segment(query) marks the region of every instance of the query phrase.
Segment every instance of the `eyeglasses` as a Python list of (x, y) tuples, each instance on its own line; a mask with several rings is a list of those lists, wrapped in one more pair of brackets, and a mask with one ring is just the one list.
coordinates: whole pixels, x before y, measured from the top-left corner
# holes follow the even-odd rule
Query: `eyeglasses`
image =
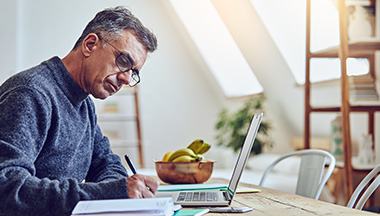
[(138, 84), (140, 81), (139, 71), (135, 69), (132, 68), (132, 61), (129, 56), (130, 55), (127, 55), (122, 52), (109, 42), (101, 37), (99, 35), (99, 38), (107, 43), (119, 52), (120, 52), (119, 56), (115, 59), (115, 62), (121, 72), (127, 72), (131, 70), (132, 74), (131, 77), (131, 81), (129, 82), (129, 86), (132, 87)]

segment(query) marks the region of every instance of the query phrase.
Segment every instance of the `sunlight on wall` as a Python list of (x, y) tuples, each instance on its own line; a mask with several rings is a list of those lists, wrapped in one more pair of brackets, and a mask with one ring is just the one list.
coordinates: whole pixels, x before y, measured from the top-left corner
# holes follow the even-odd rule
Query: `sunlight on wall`
[(263, 88), (258, 81), (246, 60), (212, 4), (209, 0), (170, 0), (171, 4), (190, 35), (201, 54), (223, 91), (227, 97), (237, 97), (255, 94), (263, 92)]

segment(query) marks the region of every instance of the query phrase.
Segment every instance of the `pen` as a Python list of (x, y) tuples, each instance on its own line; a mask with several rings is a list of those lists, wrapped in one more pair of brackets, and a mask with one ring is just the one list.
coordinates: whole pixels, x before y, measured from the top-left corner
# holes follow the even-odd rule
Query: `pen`
[[(129, 156), (127, 155), (123, 156), (125, 157), (125, 159), (133, 173), (133, 174), (137, 174), (137, 172)], [(148, 186), (146, 186), (147, 190), (151, 191), (151, 188)]]
[(137, 172), (129, 156), (127, 155), (125, 155), (125, 159), (128, 164), (130, 168), (133, 173), (133, 174), (137, 174)]

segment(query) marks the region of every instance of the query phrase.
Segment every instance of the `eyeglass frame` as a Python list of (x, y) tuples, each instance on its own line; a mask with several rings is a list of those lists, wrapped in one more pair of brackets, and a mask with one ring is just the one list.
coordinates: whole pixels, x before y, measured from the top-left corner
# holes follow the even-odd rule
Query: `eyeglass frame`
[[(104, 41), (119, 52), (121, 53), (116, 57), (115, 62), (120, 71), (124, 73), (130, 71), (131, 69), (132, 73), (131, 76), (131, 80), (133, 85), (131, 85), (131, 81), (128, 85), (131, 87), (133, 87), (137, 85), (141, 80), (139, 75), (139, 71), (135, 69), (132, 68), (133, 64), (132, 63), (133, 61), (131, 60), (129, 55), (121, 51), (112, 44), (103, 38), (99, 35), (96, 35), (100, 38), (99, 39)], [(126, 70), (122, 70), (117, 61), (118, 61), (119, 58), (122, 57), (122, 56), (126, 58), (131, 66), (130, 68)]]

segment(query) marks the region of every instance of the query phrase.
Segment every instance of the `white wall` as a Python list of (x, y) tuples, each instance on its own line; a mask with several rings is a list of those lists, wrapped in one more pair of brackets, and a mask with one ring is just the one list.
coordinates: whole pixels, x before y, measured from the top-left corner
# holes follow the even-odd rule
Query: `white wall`
[(17, 24), (17, 10), (18, 0), (14, 1), (7, 1), (6, 6), (0, 7), (0, 28), (1, 36), (0, 36), (2, 43), (0, 51), (0, 67), (1, 71), (0, 76), (0, 83), (5, 80), (5, 79), (16, 71), (16, 46)]
[[(223, 19), (253, 70), (264, 87), (266, 95), (268, 99), (268, 108), (273, 118), (282, 119), (275, 124), (276, 130), (277, 146), (281, 145), (281, 140), (277, 138), (285, 138), (291, 136), (303, 136), (304, 112), (304, 86), (297, 86), (289, 68), (272, 40), (270, 35), (260, 19), (255, 9), (250, 2), (250, 0), (241, 0), (232, 2), (228, 0), (211, 0)], [(339, 79), (331, 81), (312, 84), (311, 89), (311, 102), (313, 106), (339, 106), (341, 100), (340, 83)], [(336, 117), (337, 113), (313, 113), (311, 116), (311, 129), (312, 137), (329, 137), (331, 130), (331, 121)], [(353, 155), (357, 154), (357, 146), (362, 138), (362, 134), (366, 134), (368, 129), (367, 127), (368, 123), (366, 114), (355, 113), (351, 115), (351, 130), (353, 145)], [(380, 149), (380, 135), (377, 131), (376, 149)], [(293, 29), (290, 22), (287, 28)], [(374, 122), (380, 122), (379, 116)], [(279, 148), (275, 150), (283, 150), (286, 148)]]
[[(157, 51), (150, 55), (142, 70), (142, 81), (139, 87), (140, 110), (145, 161), (146, 167), (153, 167), (153, 159), (162, 157), (167, 151), (182, 148), (196, 138), (203, 138), (213, 144), (215, 133), (214, 128), (218, 113), (224, 106), (237, 107), (241, 104), (242, 99), (226, 100), (189, 37), (187, 33), (177, 19), (173, 10), (166, 0), (112, 1), (96, 0), (87, 0), (77, 1), (73, 0), (61, 1), (37, 0), (33, 1), (19, 0), (17, 2), (2, 0), (3, 5), (0, 17), (2, 24), (2, 32), (7, 32), (7, 35), (1, 34), (0, 38), (10, 41), (7, 45), (7, 49), (1, 49), (0, 58), (3, 62), (0, 66), (2, 83), (10, 74), (31, 67), (55, 55), (62, 58), (70, 51), (85, 26), (97, 12), (107, 7), (119, 5), (124, 5), (130, 8), (142, 21), (146, 26), (154, 31), (158, 37), (159, 47)], [(225, 166), (233, 163), (232, 153), (221, 148), (215, 148), (208, 154), (208, 158), (218, 160), (217, 166)]]
[[(139, 87), (139, 96), (145, 163), (147, 167), (153, 167), (153, 159), (160, 158), (168, 151), (183, 147), (196, 138), (203, 138), (211, 143), (215, 143), (215, 125), (219, 111), (224, 107), (235, 109), (241, 105), (244, 99), (226, 99), (222, 93), (184, 28), (166, 0), (71, 0), (61, 1), (39, 0), (30, 1), (24, 0), (11, 1), (1, 0), (2, 5), (0, 12), (1, 41), (6, 41), (0, 51), (0, 82), (4, 81), (10, 74), (33, 66), (55, 55), (62, 58), (70, 51), (85, 26), (98, 11), (110, 6), (125, 5), (149, 28), (155, 32), (159, 41), (159, 49), (150, 55), (142, 70), (142, 81)], [(232, 34), (264, 88), (267, 99), (267, 113), (265, 117), (269, 119), (274, 127), (272, 136), (275, 142), (275, 147), (272, 151), (281, 153), (290, 151), (289, 143), (292, 136), (303, 136), (303, 106), (304, 96), (302, 87), (297, 87), (288, 67), (251, 5), (248, 10), (252, 11), (249, 24), (244, 27), (234, 26), (236, 20), (229, 20), (228, 26)], [(338, 81), (314, 86), (312, 98), (317, 103), (333, 103), (339, 100), (339, 92), (334, 93), (338, 86)], [(312, 118), (314, 135), (328, 136), (333, 115), (321, 116), (317, 115)], [(218, 160), (217, 166), (228, 166), (233, 163), (232, 153), (222, 148), (214, 148), (206, 157)], [(333, 95), (332, 100), (328, 100), (326, 94)], [(362, 130), (361, 123), (353, 126)]]

